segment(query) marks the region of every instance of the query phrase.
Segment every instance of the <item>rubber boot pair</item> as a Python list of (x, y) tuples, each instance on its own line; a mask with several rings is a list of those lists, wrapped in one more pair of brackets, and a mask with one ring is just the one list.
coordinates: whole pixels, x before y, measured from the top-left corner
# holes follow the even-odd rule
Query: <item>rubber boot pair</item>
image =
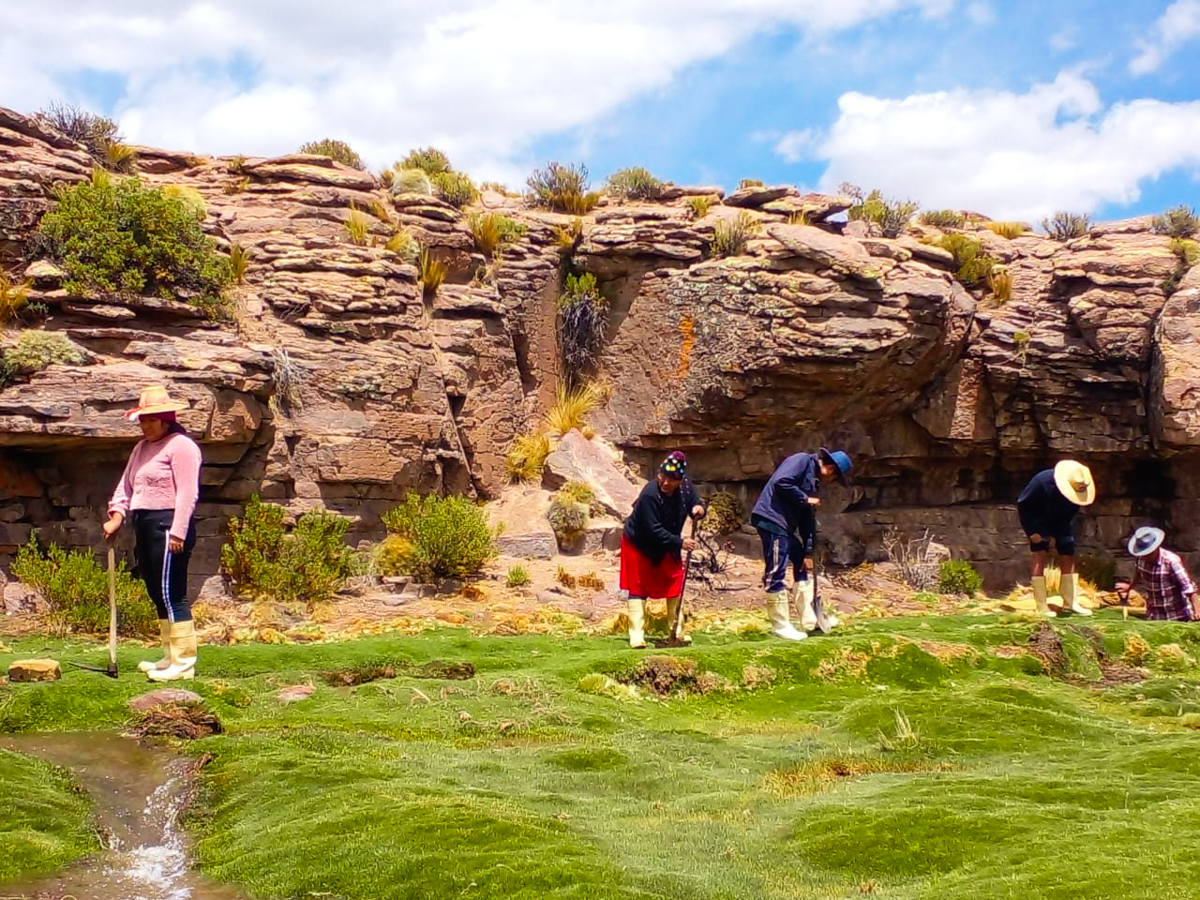
[[(640, 649), (646, 647), (644, 630), (645, 620), (645, 598), (630, 596), (627, 602), (628, 615), (630, 623), (629, 634), (629, 641), (631, 648)], [(679, 597), (667, 599), (667, 616), (668, 630), (674, 621), (681, 599)], [(679, 639), (686, 643), (691, 643), (691, 638), (685, 634), (685, 622), (681, 617), (678, 633)]]
[(145, 661), (139, 664), (139, 670), (146, 672), (151, 681), (159, 682), (194, 679), (194, 670), (197, 657), (197, 643), (193, 620), (187, 621), (172, 623), (164, 621), (160, 622), (160, 633), (162, 637), (165, 654), (165, 658), (157, 662)]
[(804, 640), (807, 636), (805, 632), (796, 630), (790, 622), (790, 605), (788, 595), (784, 590), (766, 594), (766, 603), (771, 632), (778, 637), (788, 640)]

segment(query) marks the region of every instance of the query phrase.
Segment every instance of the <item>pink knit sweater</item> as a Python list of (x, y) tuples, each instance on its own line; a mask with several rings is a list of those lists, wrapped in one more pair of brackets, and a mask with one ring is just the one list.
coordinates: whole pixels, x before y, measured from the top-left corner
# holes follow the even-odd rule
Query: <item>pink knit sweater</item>
[(175, 433), (153, 442), (142, 439), (135, 447), (109, 504), (109, 513), (118, 512), (127, 517), (131, 510), (175, 510), (169, 534), (181, 540), (185, 539), (198, 499), (199, 473), (202, 459), (199, 446), (186, 435)]

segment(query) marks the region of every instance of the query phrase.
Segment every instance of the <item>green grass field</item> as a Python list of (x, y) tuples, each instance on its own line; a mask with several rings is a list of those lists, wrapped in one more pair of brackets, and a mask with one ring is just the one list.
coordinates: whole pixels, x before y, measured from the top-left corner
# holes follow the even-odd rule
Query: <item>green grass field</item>
[[(1033, 622), (989, 617), (930, 617), (871, 621), (795, 645), (767, 638), (699, 635), (695, 647), (672, 654), (695, 661), (700, 686), (666, 695), (622, 686), (646, 654), (625, 650), (618, 638), (476, 637), (457, 629), (322, 645), (204, 647), (197, 689), (220, 716), (227, 733), (189, 744), (189, 751), (212, 753), (190, 821), (199, 866), (216, 880), (239, 884), (253, 898), (735, 898), (1087, 898), (1194, 898), (1200, 879), (1200, 738), (1200, 628), (1122, 620), (1105, 615), (1054, 624), (1064, 650), (1052, 673), (1027, 651)], [(30, 763), (0, 753), (3, 822), (39, 810), (19, 832), (0, 832), (3, 877), (47, 868), (89, 848), (84, 812), (62, 779), (31, 789)], [(0, 731), (114, 729), (127, 721), (126, 699), (149, 688), (136, 674), (115, 681), (68, 668), (61, 683), (0, 688)], [(350, 687), (329, 687), (322, 673), (378, 664), (432, 662), (472, 662), (478, 673), (465, 682), (401, 676)], [(0, 662), (49, 650), (60, 659), (103, 660), (99, 646), (36, 639), (18, 641)], [(1124, 660), (1148, 667), (1144, 682), (1108, 686), (1101, 670)], [(308, 681), (318, 686), (311, 699), (285, 706), (273, 696), (281, 686)], [(128, 673), (146, 653), (128, 647), (120, 661)]]

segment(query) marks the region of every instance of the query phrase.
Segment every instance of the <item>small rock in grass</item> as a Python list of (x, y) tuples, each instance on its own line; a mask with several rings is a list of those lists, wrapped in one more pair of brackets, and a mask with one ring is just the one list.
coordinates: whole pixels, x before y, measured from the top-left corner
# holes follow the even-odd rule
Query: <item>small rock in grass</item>
[(142, 712), (167, 704), (178, 704), (201, 703), (203, 699), (197, 694), (188, 690), (176, 688), (162, 688), (128, 700), (128, 704), (131, 709)]
[(315, 686), (311, 685), (293, 685), (282, 688), (277, 692), (276, 697), (281, 703), (287, 704), (304, 700), (311, 696), (315, 691)]
[(55, 681), (61, 679), (61, 670), (58, 662), (52, 659), (29, 659), (15, 661), (8, 667), (8, 677), (11, 682), (30, 682)]

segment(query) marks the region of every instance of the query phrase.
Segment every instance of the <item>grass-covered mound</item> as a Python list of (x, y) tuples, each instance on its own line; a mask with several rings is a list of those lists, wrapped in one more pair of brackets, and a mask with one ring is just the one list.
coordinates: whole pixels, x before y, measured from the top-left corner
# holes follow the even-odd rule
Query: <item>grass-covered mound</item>
[[(689, 650), (640, 654), (625, 649), (619, 637), (477, 637), (453, 629), (332, 644), (203, 647), (196, 686), (227, 730), (190, 746), (213, 755), (190, 819), (199, 865), (217, 880), (241, 884), (249, 897), (435, 898), (849, 898), (866, 894), (895, 898), (1191, 898), (1200, 864), (1186, 849), (1200, 839), (1200, 630), (1168, 623), (1128, 622), (1102, 612), (1083, 625), (964, 616), (877, 620), (795, 645), (761, 637), (697, 635)], [(139, 678), (109, 679), (69, 670), (59, 684), (10, 686), (0, 698), (0, 729), (117, 727), (127, 720), (126, 698), (147, 689)], [(274, 696), (282, 684), (315, 684), (310, 700), (285, 705)], [(64, 658), (103, 659), (99, 645), (59, 647)], [(326, 678), (327, 672), (377, 672), (370, 680)], [(124, 672), (149, 651), (122, 648)], [(18, 642), (13, 655), (47, 642)]]

